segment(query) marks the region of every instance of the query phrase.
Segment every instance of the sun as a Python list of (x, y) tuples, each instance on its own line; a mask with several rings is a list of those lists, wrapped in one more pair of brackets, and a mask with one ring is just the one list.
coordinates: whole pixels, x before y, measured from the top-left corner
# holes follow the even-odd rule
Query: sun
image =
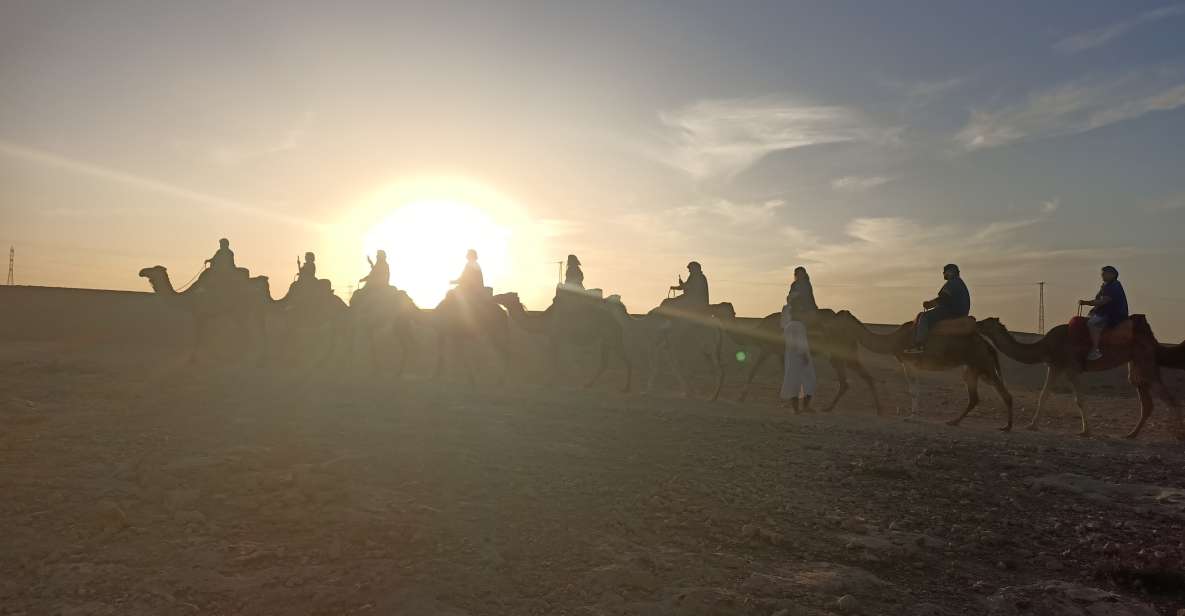
[(508, 259), (509, 229), (493, 220), (487, 213), (470, 204), (458, 201), (431, 199), (413, 201), (400, 206), (370, 230), (362, 242), (368, 255), (380, 249), (386, 250), (392, 269), (392, 284), (405, 290), (418, 303), (430, 307), (439, 302), (450, 288), (449, 282), (459, 276), (465, 263), (466, 251), (476, 249), (486, 280), (497, 280), (505, 274)]
[(546, 264), (531, 222), (524, 209), (512, 200), (480, 183), (452, 178), (394, 182), (368, 198), (356, 214), (355, 228), (360, 229), (362, 248), (370, 256), (380, 249), (386, 251), (391, 270), (391, 284), (404, 290), (422, 307), (433, 307), (442, 300), (464, 267), (468, 249), (477, 250), (487, 286), (508, 290), (516, 282), (529, 282)]

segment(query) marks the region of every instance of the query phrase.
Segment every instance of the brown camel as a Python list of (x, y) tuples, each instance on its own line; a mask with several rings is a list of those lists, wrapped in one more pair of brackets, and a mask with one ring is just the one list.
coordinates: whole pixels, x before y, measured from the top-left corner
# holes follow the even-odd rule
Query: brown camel
[(474, 385), (473, 371), (465, 351), (466, 343), (484, 342), (489, 344), (502, 359), (503, 369), (496, 383), (501, 384), (505, 381), (510, 363), (509, 321), (504, 309), (487, 296), (468, 297), (464, 294), (453, 291), (430, 313), (420, 310), (418, 320), (425, 323), (437, 332), (438, 342), (437, 362), (433, 377), (438, 380), (443, 374), (446, 354), (451, 353), (459, 358), (464, 365), (470, 386)]
[(420, 311), (407, 293), (393, 286), (372, 286), (368, 285), (351, 296), (349, 307), (349, 319), (353, 329), (350, 339), (353, 344), (360, 336), (367, 341), (371, 360), (370, 366), (373, 371), (381, 364), (379, 350), (398, 339), (401, 352), (394, 373), (396, 379), (402, 375), (406, 367), (407, 359), (414, 348), (413, 334)]
[(721, 353), (723, 345), (725, 324), (735, 319), (736, 314), (732, 304), (727, 302), (706, 306), (702, 312), (683, 311), (674, 316), (666, 312), (659, 311), (640, 319), (646, 322), (653, 337), (653, 348), (651, 358), (651, 370), (644, 393), (650, 392), (664, 359), (680, 383), (683, 397), (690, 397), (689, 384), (682, 365), (676, 357), (676, 348), (686, 354), (702, 356), (712, 367), (716, 376), (716, 384), (709, 400), (717, 400), (724, 383), (724, 363)]
[(255, 343), (263, 340), (265, 311), (270, 301), (267, 276), (247, 278), (232, 274), (227, 276), (217, 284), (195, 285), (180, 293), (175, 290), (165, 267), (157, 265), (141, 269), (138, 275), (147, 279), (156, 294), (175, 303), (191, 313), (194, 324), (194, 336), (189, 361), (196, 361), (198, 347), (208, 334), (209, 326), (218, 318), (227, 317), (244, 330), (246, 348), (260, 348)]
[(1010, 431), (1013, 423), (1013, 398), (1004, 383), (996, 350), (974, 330), (974, 319), (943, 321), (932, 330), (924, 353), (916, 354), (904, 353), (913, 345), (914, 325), (911, 321), (886, 334), (878, 334), (871, 331), (848, 311), (841, 311), (826, 325), (825, 334), (829, 340), (854, 339), (861, 346), (874, 353), (893, 355), (902, 367), (911, 394), (911, 413), (917, 414), (919, 399), (914, 370), (940, 371), (963, 366), (965, 383), (969, 398), (967, 406), (959, 416), (948, 421), (948, 425), (957, 426), (979, 403), (978, 384), (980, 378), (986, 379), (996, 390), (1005, 404), (1007, 421), (1000, 431)]
[(1156, 352), (1157, 363), (1162, 367), (1180, 370), (1185, 370), (1185, 341), (1177, 345), (1158, 345)]
[(624, 328), (605, 303), (615, 299), (603, 300), (591, 297), (558, 297), (545, 312), (533, 314), (527, 313), (517, 293), (505, 293), (493, 297), (496, 302), (506, 308), (510, 320), (527, 332), (546, 336), (551, 352), (551, 382), (555, 381), (560, 373), (562, 361), (562, 345), (566, 343), (581, 347), (597, 344), (600, 350), (600, 360), (597, 372), (585, 383), (584, 388), (592, 387), (607, 369), (610, 351), (620, 357), (626, 368), (625, 380), (621, 391), (630, 392), (632, 377), (632, 365), (626, 350)]
[(1069, 326), (1065, 324), (1056, 326), (1040, 339), (1030, 343), (1017, 341), (998, 318), (989, 318), (978, 323), (979, 332), (989, 338), (1000, 352), (1016, 361), (1026, 364), (1044, 363), (1047, 367), (1046, 378), (1038, 400), (1037, 408), (1027, 429), (1037, 430), (1041, 412), (1058, 378), (1064, 375), (1071, 386), (1081, 417), (1081, 436), (1088, 436), (1090, 432), (1079, 383), (1079, 375), (1084, 372), (1098, 372), (1108, 370), (1127, 364), (1129, 369), (1129, 381), (1136, 389), (1139, 396), (1141, 411), (1139, 420), (1125, 438), (1136, 438), (1153, 410), (1153, 392), (1173, 408), (1175, 418), (1179, 413), (1174, 399), (1162, 382), (1157, 363), (1157, 351), (1160, 347), (1143, 315), (1133, 315), (1130, 321), (1130, 329), (1108, 331), (1102, 341), (1103, 357), (1096, 361), (1087, 361), (1085, 357), (1087, 350), (1072, 344)]
[[(854, 337), (829, 338), (825, 336), (826, 324), (835, 318), (836, 313), (828, 309), (818, 309), (808, 324), (808, 335), (812, 353), (827, 356), (839, 382), (839, 388), (834, 398), (821, 412), (831, 412), (850, 387), (847, 376), (848, 369), (856, 373), (869, 387), (878, 415), (883, 415), (883, 408), (876, 390), (875, 380), (859, 360), (856, 341)], [(784, 362), (785, 345), (781, 324), (781, 312), (765, 316), (757, 325), (750, 327), (728, 327), (725, 331), (735, 344), (751, 352), (756, 357), (751, 357), (744, 387), (738, 398), (739, 403), (745, 401), (752, 382), (761, 365), (770, 357), (775, 357)]]

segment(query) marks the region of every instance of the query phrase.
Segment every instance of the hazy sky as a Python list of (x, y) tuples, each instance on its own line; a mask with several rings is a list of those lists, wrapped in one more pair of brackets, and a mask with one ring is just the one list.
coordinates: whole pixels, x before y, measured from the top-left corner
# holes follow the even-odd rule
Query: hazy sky
[[(1117, 265), (1133, 306), (1167, 339), (1185, 337), (1185, 154), (1185, 4), (1133, 2), (574, 2), (394, 3), (390, 2), (0, 2), (0, 243), (18, 247), (18, 283), (147, 290), (135, 272), (144, 265), (166, 264), (179, 284), (195, 272), (223, 235), (231, 238), (241, 264), (286, 283), (294, 272), (293, 256), (311, 249), (339, 291), (366, 272), (360, 228), (385, 216), (374, 195), (429, 178), (454, 178), (496, 193), (518, 260), (488, 281), (499, 290), (519, 290), (530, 308), (543, 308), (555, 281), (554, 261), (573, 251), (582, 257), (588, 284), (621, 294), (634, 312), (654, 306), (691, 257), (703, 262), (715, 301), (732, 300), (743, 315), (778, 311), (794, 265), (810, 268), (821, 305), (849, 308), (866, 320), (904, 322), (937, 290), (946, 261), (962, 265), (977, 316), (999, 315), (1015, 330), (1036, 327), (1036, 281), (1046, 279), (1049, 321), (1071, 317), (1075, 298), (1094, 295), (1100, 265)], [(395, 262), (392, 282), (414, 275), (417, 263)]]

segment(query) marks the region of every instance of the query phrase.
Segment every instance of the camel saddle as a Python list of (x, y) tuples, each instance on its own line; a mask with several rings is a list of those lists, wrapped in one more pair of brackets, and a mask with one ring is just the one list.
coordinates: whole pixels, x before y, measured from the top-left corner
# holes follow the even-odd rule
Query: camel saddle
[(966, 317), (958, 317), (940, 321), (931, 328), (930, 333), (931, 336), (963, 336), (977, 334), (976, 318), (969, 316)]
[[(1138, 313), (1123, 321), (1118, 325), (1105, 329), (1100, 340), (1100, 350), (1104, 350), (1109, 347), (1122, 347), (1132, 344), (1137, 322), (1147, 329), (1146, 316)], [(1085, 354), (1091, 347), (1091, 341), (1087, 317), (1076, 316), (1069, 321), (1069, 335), (1072, 347)]]

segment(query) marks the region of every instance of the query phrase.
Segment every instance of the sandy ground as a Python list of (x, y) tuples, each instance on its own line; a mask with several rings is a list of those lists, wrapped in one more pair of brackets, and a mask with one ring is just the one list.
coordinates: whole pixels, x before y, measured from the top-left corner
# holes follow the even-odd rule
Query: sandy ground
[[(1053, 580), (1082, 585), (1067, 602), (1090, 610), (1084, 587), (1106, 590), (1094, 602), (1116, 611), (1125, 600), (1152, 612), (1089, 611), (1093, 614), (1173, 614), (1185, 605), (1185, 447), (1165, 436), (1163, 408), (1138, 443), (1117, 439), (1135, 420), (1135, 401), (1118, 375), (1092, 389), (1091, 413), (1098, 438), (1079, 440), (1068, 396), (1058, 396), (1042, 433), (996, 433), (1002, 407), (989, 389), (982, 409), (960, 429), (941, 425), (965, 400), (956, 374), (926, 377), (925, 412), (917, 418), (874, 418), (866, 389), (858, 383), (834, 414), (793, 417), (771, 405), (774, 384), (768, 374), (750, 405), (614, 393), (615, 374), (592, 391), (538, 386), (539, 366), (514, 370), (506, 387), (426, 382), (421, 368), (401, 382), (354, 378), (342, 365), (324, 372), (287, 364), (266, 369), (187, 367), (175, 356), (133, 348), (95, 352), (44, 344), (7, 344), (0, 354), (0, 614), (558, 614), (799, 615), (841, 613), (888, 614), (1088, 614), (1039, 608), (1059, 591)], [(891, 407), (907, 407), (903, 384), (889, 363), (875, 364)], [(1018, 405), (1031, 409), (1040, 372), (1010, 370)], [(1017, 597), (1036, 583), (1047, 599)], [(733, 370), (727, 395), (735, 396), (738, 373)], [(825, 370), (822, 398), (835, 386)]]

